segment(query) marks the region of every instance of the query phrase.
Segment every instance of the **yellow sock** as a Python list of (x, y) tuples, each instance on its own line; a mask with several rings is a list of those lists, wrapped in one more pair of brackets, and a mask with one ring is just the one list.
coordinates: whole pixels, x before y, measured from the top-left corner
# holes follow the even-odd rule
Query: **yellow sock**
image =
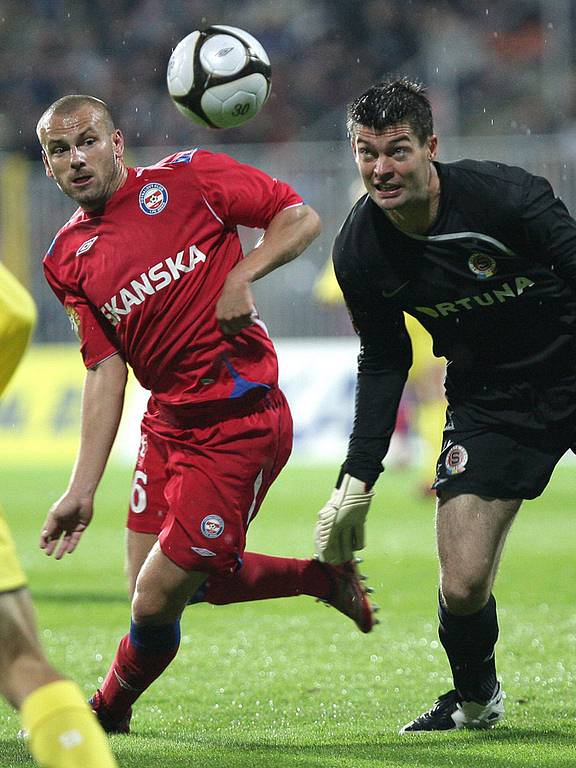
[(29, 746), (34, 758), (42, 768), (117, 768), (117, 764), (112, 755), (105, 735), (86, 702), (78, 686), (70, 681), (62, 680), (45, 685), (36, 690), (25, 699), (21, 709), (21, 717), (23, 728), (29, 733)]

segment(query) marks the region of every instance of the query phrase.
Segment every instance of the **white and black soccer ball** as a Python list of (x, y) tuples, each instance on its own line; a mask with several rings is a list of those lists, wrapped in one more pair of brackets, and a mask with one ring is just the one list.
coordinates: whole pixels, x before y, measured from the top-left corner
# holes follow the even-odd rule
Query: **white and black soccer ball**
[(180, 112), (197, 124), (213, 128), (228, 128), (238, 126), (253, 118), (261, 109), (269, 95), (271, 84), (271, 69), (269, 57), (261, 44), (250, 34), (238, 28), (221, 25), (215, 25), (203, 30), (194, 31), (179, 42), (170, 58), (167, 71), (168, 92)]

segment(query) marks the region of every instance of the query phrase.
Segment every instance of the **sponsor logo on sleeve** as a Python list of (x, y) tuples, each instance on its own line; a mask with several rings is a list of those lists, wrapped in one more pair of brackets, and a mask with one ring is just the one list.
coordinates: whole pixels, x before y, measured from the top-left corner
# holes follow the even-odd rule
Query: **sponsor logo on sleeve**
[(151, 216), (159, 214), (166, 207), (168, 200), (168, 193), (165, 187), (161, 184), (154, 182), (146, 184), (140, 191), (139, 196), (139, 204), (142, 211), (146, 214)]
[(196, 151), (196, 149), (190, 150), (178, 153), (170, 163), (170, 165), (183, 164), (189, 163), (194, 155)]

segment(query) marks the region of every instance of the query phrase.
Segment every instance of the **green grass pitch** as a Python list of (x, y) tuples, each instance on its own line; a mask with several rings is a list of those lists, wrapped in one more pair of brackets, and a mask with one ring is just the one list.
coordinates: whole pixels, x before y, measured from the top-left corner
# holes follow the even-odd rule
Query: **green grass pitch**
[[(382, 623), (368, 637), (359, 633), (348, 619), (306, 597), (221, 607), (202, 605), (188, 608), (183, 619), (183, 642), (177, 659), (136, 705), (131, 737), (113, 736), (112, 746), (123, 768), (261, 768), (401, 768), (452, 766), (459, 768), (562, 768), (576, 765), (576, 577), (575, 468), (565, 464), (558, 469), (544, 498), (525, 504), (509, 538), (496, 589), (502, 634), (497, 651), (499, 670), (507, 696), (507, 720), (492, 732), (465, 732), (400, 738), (396, 730), (450, 687), (447, 664), (436, 637), (436, 560), (434, 552), (433, 500), (419, 498), (412, 492), (417, 480), (410, 471), (390, 470), (382, 477), (370, 516), (364, 570), (376, 592)], [(107, 670), (118, 640), (128, 627), (129, 612), (122, 566), (125, 510), (130, 471), (110, 467), (98, 495), (96, 518), (76, 552), (58, 564), (37, 550), (38, 530), (48, 505), (64, 490), (68, 472), (30, 468), (2, 473), (0, 492), (35, 599), (41, 635), (50, 660), (78, 681), (88, 697)], [(288, 467), (271, 491), (249, 534), (249, 549), (296, 556), (310, 555), (315, 513), (330, 491), (337, 470), (294, 467)], [(23, 743), (17, 740), (18, 717), (0, 702), (0, 766), (33, 766)]]

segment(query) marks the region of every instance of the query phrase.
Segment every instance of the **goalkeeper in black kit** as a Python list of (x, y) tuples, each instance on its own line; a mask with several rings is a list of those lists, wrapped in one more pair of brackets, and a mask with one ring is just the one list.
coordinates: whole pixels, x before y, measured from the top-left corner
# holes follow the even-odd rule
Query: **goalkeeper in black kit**
[(440, 696), (432, 708), (401, 728), (401, 733), (491, 727), (502, 719), (504, 695), (497, 677), (494, 652), (498, 634), (496, 603), (492, 591), (505, 539), (522, 501), (542, 494), (559, 459), (576, 448), (576, 223), (545, 179), (497, 162), (466, 160), (448, 164), (436, 162), (437, 144), (430, 105), (422, 86), (402, 78), (373, 85), (348, 107), (347, 125), (354, 157), (367, 193), (354, 206), (336, 239), (333, 256), (335, 271), (360, 341), (354, 427), (333, 497), (319, 514), (316, 530), (316, 549), (321, 561), (344, 562), (364, 546), (364, 522), (394, 427), (397, 409), (413, 355), (402, 312), (414, 316), (432, 335), (435, 355), (446, 358), (447, 415), (434, 485), (437, 497), (436, 524), (440, 568), (439, 635), (453, 673), (454, 689)]

